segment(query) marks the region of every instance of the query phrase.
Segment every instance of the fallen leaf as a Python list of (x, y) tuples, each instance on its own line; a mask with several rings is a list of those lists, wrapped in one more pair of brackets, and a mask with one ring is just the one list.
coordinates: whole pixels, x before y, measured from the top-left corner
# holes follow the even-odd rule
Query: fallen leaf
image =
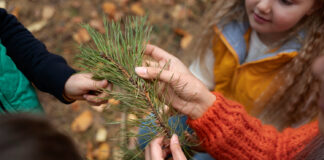
[(80, 43), (85, 43), (89, 41), (91, 40), (89, 39), (91, 39), (89, 34), (88, 33), (86, 29), (82, 28), (83, 29), (79, 29), (76, 33), (73, 34), (73, 38), (77, 43), (82, 44)]
[(103, 128), (99, 128), (96, 134), (96, 141), (98, 142), (102, 142), (106, 141), (107, 137), (107, 132), (106, 128), (102, 127)]
[(98, 18), (98, 12), (95, 10), (94, 10), (90, 12), (90, 16), (93, 18)]
[(101, 33), (105, 33), (105, 30), (103, 22), (99, 20), (95, 19), (94, 19), (89, 22), (90, 26), (91, 26), (96, 29)]
[(15, 7), (11, 12), (11, 14), (18, 18), (19, 17), (19, 13), (20, 9), (19, 7)]
[(138, 1), (137, 3), (133, 3), (131, 6), (131, 8), (130, 8), (132, 12), (139, 16), (144, 16), (145, 12), (140, 3)]
[(6, 8), (6, 1), (4, 0), (0, 0), (0, 8)]
[(71, 22), (76, 23), (81, 23), (83, 20), (83, 18), (79, 16), (76, 16), (72, 18), (71, 21)]
[(94, 159), (93, 152), (93, 145), (91, 141), (88, 141), (87, 144), (87, 151), (86, 156), (87, 160), (93, 160)]
[(120, 101), (112, 98), (108, 100), (108, 103), (112, 105), (116, 105), (120, 104)]
[(184, 36), (181, 40), (180, 45), (182, 49), (186, 49), (189, 45), (191, 42), (193, 37), (191, 36), (193, 35), (188, 34)]
[(182, 36), (182, 38), (180, 44), (180, 45), (182, 49), (186, 49), (189, 45), (192, 40), (193, 36), (189, 33), (182, 29), (178, 28), (177, 27), (174, 31), (175, 33), (181, 36)]
[(30, 25), (26, 27), (30, 32), (35, 32), (39, 31), (44, 27), (45, 27), (48, 21), (46, 20), (43, 20), (33, 23)]
[(138, 119), (136, 115), (132, 114), (128, 114), (128, 117), (127, 117), (129, 121), (136, 120)]
[(104, 12), (105, 13), (112, 17), (114, 17), (115, 11), (116, 13), (116, 8), (117, 8), (115, 4), (111, 2), (105, 2), (102, 4), (102, 8)]
[(176, 5), (173, 10), (171, 14), (173, 18), (177, 20), (184, 19), (190, 14), (189, 10), (185, 7), (181, 5)]
[(107, 104), (102, 104), (98, 106), (91, 106), (91, 108), (98, 112), (103, 112), (103, 109), (104, 111), (107, 107)]
[(42, 15), (43, 19), (47, 20), (53, 17), (53, 16), (55, 12), (55, 8), (52, 6), (45, 6), (43, 9)]
[(91, 126), (93, 121), (93, 117), (92, 113), (88, 110), (86, 110), (77, 117), (74, 120), (71, 125), (71, 128), (73, 132), (81, 132), (85, 131)]
[(99, 160), (107, 160), (109, 158), (110, 154), (110, 146), (106, 143), (102, 143), (99, 147), (99, 148), (94, 151), (94, 156)]
[(187, 35), (185, 34), (189, 34), (187, 32), (180, 28), (176, 28), (175, 30), (174, 28), (174, 32), (179, 35), (182, 36)]
[(114, 15), (114, 20), (116, 21), (121, 20), (124, 15), (124, 12), (122, 11), (116, 11), (116, 13)]

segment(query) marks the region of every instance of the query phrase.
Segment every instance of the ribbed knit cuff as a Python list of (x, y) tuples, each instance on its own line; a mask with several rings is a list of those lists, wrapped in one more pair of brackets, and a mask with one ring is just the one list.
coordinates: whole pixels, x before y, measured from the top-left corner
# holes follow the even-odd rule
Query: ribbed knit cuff
[(318, 133), (318, 123), (314, 122), (303, 126), (299, 128), (288, 128), (281, 132), (277, 131), (273, 126), (267, 125), (263, 125), (260, 120), (251, 116), (247, 113), (242, 105), (233, 101), (227, 100), (219, 93), (214, 93), (216, 100), (212, 106), (205, 112), (203, 116), (195, 120), (188, 118), (187, 122), (191, 128), (195, 131), (207, 152), (217, 159), (237, 159), (241, 160), (256, 159), (291, 159), (307, 145)]

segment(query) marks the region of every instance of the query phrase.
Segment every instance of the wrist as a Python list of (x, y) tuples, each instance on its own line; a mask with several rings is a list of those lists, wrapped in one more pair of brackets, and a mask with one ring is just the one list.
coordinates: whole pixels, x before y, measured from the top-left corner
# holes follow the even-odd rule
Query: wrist
[(67, 95), (65, 91), (64, 91), (62, 95), (62, 96), (64, 99), (65, 100), (68, 102), (72, 102), (76, 100), (75, 99)]
[(203, 116), (206, 111), (207, 113), (208, 108), (211, 107), (216, 100), (216, 96), (209, 91), (203, 95), (207, 95), (200, 101), (202, 102), (198, 104), (197, 108), (198, 110), (194, 112), (194, 114), (190, 117), (193, 119), (197, 119)]

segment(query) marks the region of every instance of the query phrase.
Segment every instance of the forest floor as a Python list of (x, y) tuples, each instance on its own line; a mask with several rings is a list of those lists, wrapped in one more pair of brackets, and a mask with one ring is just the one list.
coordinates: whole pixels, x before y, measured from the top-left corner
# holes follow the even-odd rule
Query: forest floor
[[(90, 41), (88, 33), (83, 30), (80, 24), (89, 24), (101, 32), (103, 28), (102, 20), (103, 14), (111, 19), (118, 20), (130, 15), (136, 15), (140, 16), (147, 15), (149, 22), (153, 27), (150, 43), (157, 45), (175, 55), (180, 56), (181, 50), (187, 48), (192, 37), (191, 36), (192, 26), (198, 21), (206, 7), (206, 0), (9, 0), (0, 0), (1, 7), (6, 7), (7, 11), (15, 15), (23, 25), (29, 29), (34, 35), (37, 38), (45, 44), (50, 52), (63, 56), (71, 66), (77, 69), (74, 60), (75, 55), (79, 53), (78, 47), (80, 43), (86, 43)], [(117, 159), (115, 155), (118, 150), (116, 138), (119, 126), (106, 124), (109, 121), (121, 119), (121, 114), (109, 110), (109, 105), (103, 105), (99, 107), (92, 106), (86, 102), (78, 101), (72, 104), (68, 105), (63, 104), (50, 95), (39, 91), (39, 98), (49, 118), (60, 130), (73, 138), (79, 148), (81, 153), (89, 159)], [(99, 151), (109, 151), (103, 155)], [(81, 125), (76, 128), (75, 125)]]

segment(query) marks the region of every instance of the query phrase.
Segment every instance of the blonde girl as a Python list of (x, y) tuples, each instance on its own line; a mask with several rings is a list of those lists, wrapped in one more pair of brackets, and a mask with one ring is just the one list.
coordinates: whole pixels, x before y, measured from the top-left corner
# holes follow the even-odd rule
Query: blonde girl
[(310, 122), (317, 114), (316, 101), (318, 97), (318, 83), (310, 71), (310, 64), (319, 53), (314, 51), (319, 47), (314, 41), (324, 41), (323, 33), (319, 32), (318, 27), (324, 23), (323, 0), (218, 0), (207, 15), (204, 23), (200, 27), (207, 27), (190, 49), (193, 55), (197, 57), (190, 66), (192, 73), (202, 81), (208, 88), (222, 93), (225, 97), (242, 103), (250, 114), (258, 117), (265, 123), (275, 125), (279, 130), (289, 126), (295, 127)]

